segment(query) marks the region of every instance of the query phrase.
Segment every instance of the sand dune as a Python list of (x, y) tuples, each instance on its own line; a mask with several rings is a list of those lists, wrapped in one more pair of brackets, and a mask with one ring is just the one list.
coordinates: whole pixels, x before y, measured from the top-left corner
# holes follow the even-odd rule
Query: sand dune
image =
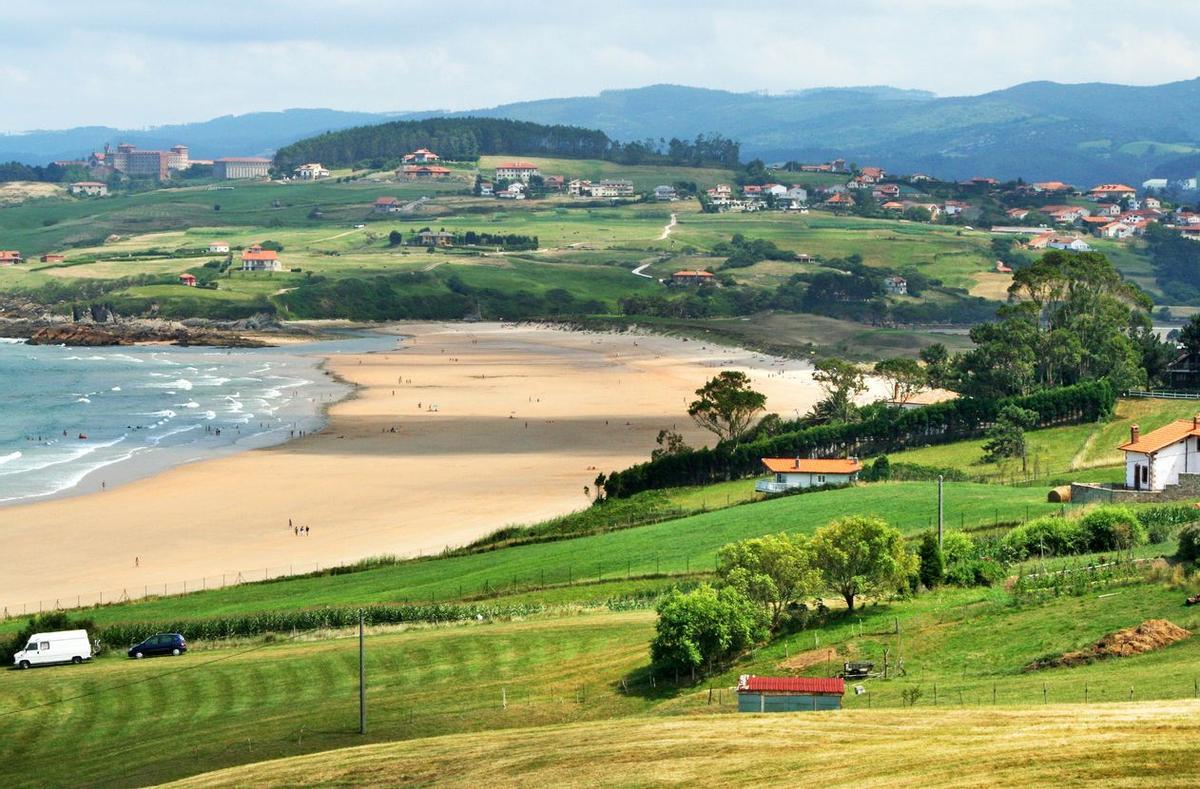
[[(279, 446), (176, 468), (110, 490), (0, 510), (0, 533), (7, 571), (0, 575), (0, 605), (17, 608), (42, 600), (93, 600), (96, 592), (136, 595), (189, 579), (248, 576), (265, 569), (336, 563), (383, 553), (407, 555), (440, 551), (511, 523), (530, 522), (587, 506), (584, 490), (598, 474), (645, 459), (660, 428), (676, 428), (696, 444), (709, 440), (685, 415), (692, 392), (719, 369), (744, 369), (768, 398), (768, 408), (784, 415), (805, 411), (819, 396), (806, 364), (698, 342), (647, 336), (574, 333), (549, 328), (456, 324), (398, 326), (393, 330), (408, 336), (393, 352), (331, 357), (328, 369), (361, 387), (357, 395), (334, 406), (324, 432)], [(309, 537), (296, 537), (288, 520), (311, 527)]]

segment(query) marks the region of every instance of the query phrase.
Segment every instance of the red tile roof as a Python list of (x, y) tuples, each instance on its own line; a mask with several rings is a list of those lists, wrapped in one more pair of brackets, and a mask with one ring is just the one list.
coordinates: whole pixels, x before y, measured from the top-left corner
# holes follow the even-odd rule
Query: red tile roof
[(773, 473), (806, 473), (829, 474), (852, 474), (861, 471), (861, 463), (856, 459), (762, 458), (762, 464)]
[(1185, 419), (1177, 420), (1163, 427), (1140, 436), (1137, 440), (1124, 443), (1119, 448), (1120, 450), (1146, 454), (1155, 452), (1192, 436), (1200, 436), (1200, 417), (1192, 419)]
[(736, 690), (740, 692), (764, 692), (831, 694), (843, 695), (845, 691), (845, 681), (841, 678), (799, 677), (762, 677), (751, 675), (741, 675)]
[(272, 261), (277, 259), (277, 252), (272, 250), (256, 250), (248, 249), (242, 253), (241, 257), (243, 260), (258, 261)]
[(538, 166), (532, 163), (521, 161), (516, 162), (509, 162), (503, 163), (497, 166), (497, 169), (537, 169)]

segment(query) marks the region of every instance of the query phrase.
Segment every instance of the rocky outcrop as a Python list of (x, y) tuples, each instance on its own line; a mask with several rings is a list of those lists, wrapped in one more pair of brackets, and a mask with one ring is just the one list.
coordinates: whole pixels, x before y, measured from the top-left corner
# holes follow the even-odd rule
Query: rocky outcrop
[(43, 327), (34, 331), (28, 338), (27, 343), (33, 345), (61, 345), (87, 347), (129, 345), (134, 342), (130, 339), (117, 335), (110, 331), (87, 324), (66, 323)]

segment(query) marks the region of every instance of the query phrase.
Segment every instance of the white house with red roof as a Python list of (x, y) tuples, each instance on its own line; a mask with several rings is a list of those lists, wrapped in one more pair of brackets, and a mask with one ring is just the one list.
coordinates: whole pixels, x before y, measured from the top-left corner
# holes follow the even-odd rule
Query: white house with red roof
[(20, 252), (16, 250), (0, 250), (0, 265), (15, 265), (23, 262), (23, 258)]
[(207, 248), (207, 252), (210, 254), (228, 254), (230, 251), (230, 244), (226, 241), (209, 241)]
[(1166, 487), (1178, 484), (1180, 474), (1200, 474), (1200, 414), (1191, 418), (1178, 420), (1142, 436), (1138, 424), (1130, 427), (1130, 440), (1119, 447), (1125, 454), (1126, 470), (1125, 487), (1134, 490), (1161, 491)]
[(330, 171), (317, 162), (303, 164), (293, 170), (296, 178), (300, 180), (315, 180), (329, 177)]
[(524, 161), (504, 162), (496, 167), (494, 179), (511, 181), (518, 180), (527, 184), (533, 176), (540, 176), (540, 168), (535, 164)]
[(394, 213), (400, 211), (401, 203), (398, 198), (390, 196), (381, 196), (376, 199), (373, 205), (373, 211), (377, 213)]
[(241, 257), (241, 271), (282, 271), (282, 264), (278, 257), (278, 253), (273, 250), (265, 250), (259, 245), (255, 244), (243, 251)]
[(1103, 238), (1120, 240), (1127, 238), (1133, 235), (1134, 231), (1132, 227), (1120, 221), (1114, 221), (1104, 225), (1098, 229), (1098, 234)]
[(797, 458), (763, 458), (762, 463), (765, 469), (774, 476), (768, 480), (759, 480), (756, 484), (756, 491), (764, 493), (779, 493), (806, 488), (837, 485), (846, 485), (854, 483), (862, 469), (862, 465), (857, 458), (809, 459)]

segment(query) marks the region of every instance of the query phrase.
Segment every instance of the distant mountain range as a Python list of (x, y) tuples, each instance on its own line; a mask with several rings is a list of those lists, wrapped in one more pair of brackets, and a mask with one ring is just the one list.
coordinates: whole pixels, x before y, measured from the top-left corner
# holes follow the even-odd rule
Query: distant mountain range
[[(1147, 87), (1097, 83), (1070, 85), (1034, 81), (977, 96), (941, 98), (927, 92), (881, 87), (811, 89), (780, 95), (740, 93), (672, 85), (605, 91), (596, 96), (539, 100), (455, 113), (597, 128), (622, 141), (693, 136), (714, 131), (742, 142), (743, 159), (818, 161), (836, 157), (904, 172), (921, 171), (949, 179), (983, 175), (1001, 178), (1060, 179), (1084, 185), (1102, 181), (1140, 181), (1150, 177), (1191, 178), (1200, 170), (1200, 78)], [(196, 157), (268, 153), (283, 145), (317, 133), (390, 120), (435, 117), (437, 112), (364, 113), (306, 109), (223, 117), (205, 122), (129, 132), (101, 127), (0, 136), (0, 160), (15, 158), (32, 163), (76, 157), (106, 143), (128, 142), (148, 148), (186, 142)]]

